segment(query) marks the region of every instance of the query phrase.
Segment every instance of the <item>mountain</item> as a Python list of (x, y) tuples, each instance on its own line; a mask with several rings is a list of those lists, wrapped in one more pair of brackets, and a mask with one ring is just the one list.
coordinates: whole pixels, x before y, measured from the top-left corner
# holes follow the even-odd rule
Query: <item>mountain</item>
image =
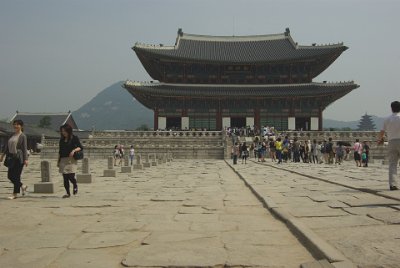
[[(354, 121), (341, 121), (329, 119), (323, 119), (323, 125), (324, 129), (334, 128), (336, 129), (349, 128), (357, 131), (360, 120)], [(373, 122), (375, 125), (377, 131), (381, 130), (382, 126), (383, 126), (383, 122), (385, 118), (378, 117), (372, 115), (371, 118)], [(360, 118), (361, 120), (361, 115)]]
[(94, 128), (97, 130), (116, 129), (133, 130), (144, 124), (152, 128), (153, 120), (153, 112), (134, 99), (132, 95), (122, 87), (123, 82), (120, 81), (104, 89), (91, 100), (80, 108), (72, 113), (75, 121), (80, 129), (87, 130)]

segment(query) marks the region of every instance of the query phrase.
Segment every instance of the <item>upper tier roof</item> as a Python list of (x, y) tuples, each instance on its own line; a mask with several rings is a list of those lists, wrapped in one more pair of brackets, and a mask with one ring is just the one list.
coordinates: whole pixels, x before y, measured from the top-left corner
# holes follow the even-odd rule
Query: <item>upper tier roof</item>
[(196, 61), (241, 63), (260, 62), (270, 62), (307, 59), (325, 55), (341, 53), (348, 48), (341, 43), (330, 45), (321, 45), (301, 46), (294, 42), (290, 35), (288, 27), (285, 32), (280, 34), (244, 36), (212, 36), (188, 34), (179, 29), (177, 38), (174, 46), (151, 45), (136, 43), (132, 49), (139, 55), (145, 53), (154, 57), (165, 58), (182, 61), (192, 60)]

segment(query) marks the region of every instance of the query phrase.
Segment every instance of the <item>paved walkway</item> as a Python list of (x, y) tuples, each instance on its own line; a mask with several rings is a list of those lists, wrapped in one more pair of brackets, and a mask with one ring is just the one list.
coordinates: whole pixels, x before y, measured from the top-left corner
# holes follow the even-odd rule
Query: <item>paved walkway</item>
[[(303, 263), (311, 262), (315, 260), (283, 223), (270, 214), (224, 161), (208, 161), (187, 160), (173, 162), (130, 174), (117, 173), (117, 178), (109, 178), (101, 177), (106, 166), (106, 161), (96, 161), (91, 167), (94, 178), (94, 184), (79, 184), (79, 196), (68, 199), (62, 199), (63, 191), (60, 175), (56, 173), (55, 161), (52, 162), (52, 170), (53, 180), (58, 182), (56, 194), (38, 194), (30, 193), (25, 197), (14, 200), (6, 200), (13, 186), (7, 181), (4, 166), (0, 168), (0, 267), (59, 267), (172, 267), (212, 267), (216, 266), (277, 267), (298, 267)], [(40, 159), (32, 156), (29, 167), (24, 171), (23, 180), (32, 191), (34, 183), (40, 181)], [(265, 168), (252, 163), (254, 172), (258, 174)]]
[(268, 160), (264, 164), (251, 161), (246, 165), (238, 164), (233, 167), (266, 205), (273, 212), (280, 217), (301, 234), (307, 235), (312, 243), (317, 241), (315, 247), (321, 251), (331, 261), (347, 258), (359, 267), (400, 267), (400, 191), (388, 191), (387, 167), (380, 164), (372, 164), (367, 168), (357, 168), (352, 160), (340, 165), (319, 165), (299, 163), (286, 163), (279, 165)]

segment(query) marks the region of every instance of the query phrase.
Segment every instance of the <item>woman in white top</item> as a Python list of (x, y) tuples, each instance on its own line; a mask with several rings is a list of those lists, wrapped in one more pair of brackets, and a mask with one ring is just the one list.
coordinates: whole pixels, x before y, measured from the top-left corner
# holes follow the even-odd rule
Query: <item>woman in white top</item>
[(130, 149), (129, 154), (131, 165), (133, 165), (133, 163), (135, 152), (133, 145), (131, 145)]
[(27, 166), (28, 162), (27, 138), (23, 131), (23, 125), (24, 125), (22, 120), (14, 120), (13, 125), (15, 133), (8, 141), (0, 158), (0, 162), (4, 161), (3, 160), (4, 156), (6, 156), (6, 164), (8, 168), (8, 179), (13, 183), (14, 187), (12, 196), (9, 197), (9, 199), (16, 199), (22, 189), (22, 195), (24, 195), (27, 189), (27, 186), (22, 184), (21, 179), (21, 175), (24, 165)]

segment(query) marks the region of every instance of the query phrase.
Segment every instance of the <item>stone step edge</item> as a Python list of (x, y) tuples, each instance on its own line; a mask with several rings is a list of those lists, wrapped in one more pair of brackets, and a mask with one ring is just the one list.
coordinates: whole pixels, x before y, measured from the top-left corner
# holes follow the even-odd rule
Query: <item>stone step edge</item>
[(347, 263), (346, 267), (357, 267), (348, 259), (337, 249), (324, 240), (308, 227), (300, 221), (281, 208), (274, 202), (272, 198), (268, 197), (262, 197), (254, 188), (229, 162), (225, 160), (226, 164), (232, 169), (251, 191), (256, 197), (263, 205), (267, 209), (275, 216), (280, 220), (287, 225), (289, 229), (301, 242), (310, 252), (314, 256), (319, 259), (327, 259), (332, 265), (343, 263)]

